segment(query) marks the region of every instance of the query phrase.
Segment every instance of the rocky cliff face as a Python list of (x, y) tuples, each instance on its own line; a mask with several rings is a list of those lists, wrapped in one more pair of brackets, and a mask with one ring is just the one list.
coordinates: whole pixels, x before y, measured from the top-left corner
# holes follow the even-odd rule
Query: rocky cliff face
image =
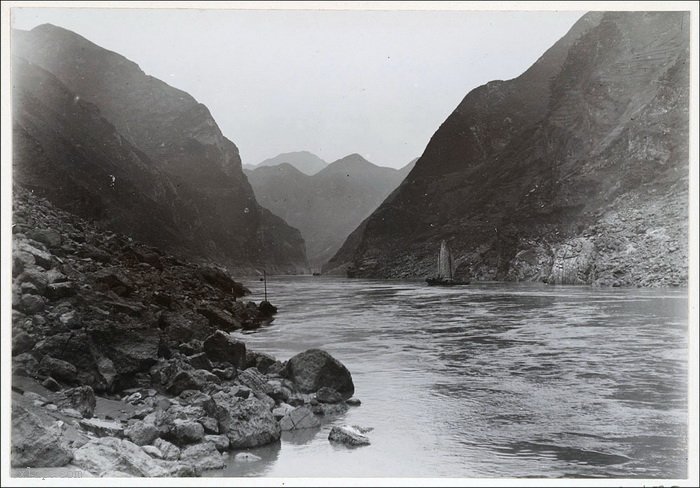
[[(185, 246), (187, 241), (179, 237), (175, 224), (167, 208), (160, 202), (175, 198), (175, 191), (168, 179), (161, 174), (149, 158), (121, 136), (111, 124), (101, 117), (99, 110), (92, 104), (81, 100), (50, 73), (21, 59), (15, 59), (13, 65), (14, 138), (13, 142), (14, 180), (21, 185), (49, 198), (62, 207), (82, 216), (106, 223), (109, 227), (155, 243)], [(142, 218), (144, 214), (150, 215), (148, 222)]]
[(473, 90), (434, 135), (421, 158), (403, 184), (356, 230), (329, 265), (338, 269), (349, 268), (352, 275), (383, 277), (424, 277), (432, 274), (440, 241), (446, 238), (456, 256), (458, 277), (490, 280), (535, 280), (553, 283), (592, 283), (604, 285), (679, 285), (687, 283), (688, 114), (689, 19), (685, 13), (625, 13), (587, 14), (522, 76), (509, 81), (496, 81)]
[[(102, 48), (74, 33), (51, 25), (42, 25), (28, 32), (16, 31), (13, 36), (13, 54), (51, 73), (76, 99), (94, 105), (104, 119), (113, 125), (121, 140), (139, 151), (143, 163), (153, 175), (158, 174), (160, 182), (150, 178), (143, 185), (155, 187), (152, 196), (167, 212), (181, 236), (188, 236), (195, 244), (194, 251), (234, 266), (261, 265), (265, 263), (280, 270), (290, 271), (305, 268), (304, 244), (300, 234), (259, 206), (242, 169), (237, 147), (223, 135), (206, 107), (199, 103), (188, 94), (144, 73), (137, 65), (120, 55)], [(52, 151), (70, 149), (70, 143), (63, 148), (51, 147), (35, 134), (28, 134), (50, 162), (64, 161), (71, 157), (68, 153)], [(141, 226), (148, 227), (152, 216), (147, 212), (139, 215)], [(34, 93), (38, 101), (44, 96), (42, 85), (36, 85)], [(33, 109), (20, 104), (15, 106), (20, 113)], [(34, 164), (21, 158), (17, 165)], [(73, 137), (71, 144), (80, 144), (80, 138)], [(159, 190), (164, 186), (169, 187), (170, 193)], [(131, 171), (127, 165), (121, 165), (125, 171)], [(109, 211), (122, 211), (111, 207)]]
[(283, 218), (289, 223), (300, 230), (304, 238), (311, 266), (317, 271), (337, 251), (350, 232), (380, 204), (405, 176), (408, 168), (399, 170), (374, 165), (357, 154), (353, 154), (330, 164), (316, 174), (309, 176), (287, 163), (274, 166), (262, 166), (246, 172), (257, 197), (261, 204)]

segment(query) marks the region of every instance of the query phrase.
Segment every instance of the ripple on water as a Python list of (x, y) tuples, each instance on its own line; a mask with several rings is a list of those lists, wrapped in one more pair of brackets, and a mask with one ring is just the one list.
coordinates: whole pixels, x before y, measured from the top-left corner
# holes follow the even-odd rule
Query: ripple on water
[[(327, 277), (271, 277), (267, 290), (280, 311), (272, 325), (244, 337), (251, 348), (271, 353), (283, 360), (309, 347), (323, 347), (349, 367), (363, 405), (337, 417), (327, 418), (319, 429), (283, 437), (280, 444), (253, 451), (264, 459), (255, 466), (238, 466), (231, 461), (223, 476), (405, 476), (496, 477), (599, 477), (680, 478), (686, 474), (687, 298), (685, 290), (605, 290), (582, 287), (551, 287), (542, 285), (484, 284), (448, 289), (428, 287), (421, 283), (339, 279)], [(373, 427), (371, 446), (350, 450), (331, 445), (326, 439), (331, 425), (352, 423)], [(260, 282), (252, 282), (253, 299), (260, 300)]]

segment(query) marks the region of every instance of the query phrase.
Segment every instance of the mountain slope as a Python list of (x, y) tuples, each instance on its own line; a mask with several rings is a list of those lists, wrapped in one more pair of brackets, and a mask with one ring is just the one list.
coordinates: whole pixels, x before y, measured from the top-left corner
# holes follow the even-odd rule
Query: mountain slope
[(404, 182), (349, 238), (328, 266), (360, 276), (387, 277), (424, 277), (432, 274), (440, 240), (447, 239), (456, 257), (457, 276), (474, 279), (539, 280), (555, 283), (589, 283), (619, 285), (653, 285), (684, 284), (687, 279), (688, 51), (688, 15), (681, 13), (634, 13), (612, 12), (587, 14), (525, 73), (514, 80), (491, 82), (472, 91), (441, 126)]
[(285, 163), (275, 166), (261, 166), (252, 171), (246, 171), (257, 198), (266, 207), (300, 230), (305, 240), (310, 263), (316, 270), (336, 252), (347, 235), (381, 203), (384, 199), (401, 181), (406, 173), (406, 169), (397, 170), (374, 165), (357, 154), (353, 154), (334, 162), (312, 176), (306, 175), (290, 164)]
[(271, 158), (267, 159), (259, 163), (256, 167), (273, 166), (286, 163), (291, 165), (306, 175), (313, 175), (328, 166), (328, 163), (314, 154), (307, 151), (283, 153)]
[[(174, 198), (174, 189), (157, 170), (147, 156), (121, 137), (114, 127), (102, 117), (95, 106), (78, 98), (48, 72), (22, 59), (13, 59), (13, 104), (14, 108), (13, 171), (14, 181), (51, 200), (74, 213), (100, 222), (116, 230), (126, 232), (155, 244), (177, 243), (184, 247), (190, 244), (181, 239), (167, 209), (159, 201)], [(141, 217), (145, 214), (150, 216), (147, 221)]]
[(46, 24), (27, 32), (16, 30), (13, 34), (13, 53), (50, 72), (79, 99), (94, 104), (104, 118), (114, 125), (121, 136), (148, 157), (154, 169), (167, 178), (176, 190), (175, 198), (161, 194), (159, 203), (167, 207), (179, 233), (201, 244), (195, 251), (233, 266), (272, 264), (278, 269), (291, 271), (306, 266), (303, 242), (299, 233), (259, 206), (241, 169), (241, 162), (236, 146), (222, 134), (206, 107), (199, 103), (188, 94), (144, 73), (137, 65), (120, 55), (102, 48), (70, 31)]

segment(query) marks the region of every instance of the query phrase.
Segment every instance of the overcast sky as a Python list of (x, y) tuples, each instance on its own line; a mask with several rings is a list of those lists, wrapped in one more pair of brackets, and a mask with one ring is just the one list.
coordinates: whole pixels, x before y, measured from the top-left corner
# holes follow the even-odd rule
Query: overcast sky
[(490, 80), (514, 78), (524, 71), (571, 27), (584, 12), (541, 12), (311, 11), (171, 10), (59, 8), (13, 8), (12, 27), (27, 30), (44, 23), (51, 23), (74, 31), (105, 48), (115, 51), (138, 63), (145, 72), (188, 92), (209, 108), (225, 135), (239, 147), (244, 164), (254, 164), (282, 152), (309, 150), (330, 162), (352, 153), (358, 153), (378, 165), (400, 167), (421, 154), (433, 133), (470, 90)]

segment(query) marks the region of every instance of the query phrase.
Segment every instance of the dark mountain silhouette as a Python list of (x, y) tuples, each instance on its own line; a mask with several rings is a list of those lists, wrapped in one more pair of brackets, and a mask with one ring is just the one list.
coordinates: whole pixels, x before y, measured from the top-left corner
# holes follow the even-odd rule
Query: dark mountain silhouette
[[(113, 126), (115, 135), (108, 143), (102, 144), (101, 139), (107, 133), (93, 133), (80, 114), (69, 120), (61, 120), (58, 114), (53, 114), (56, 125), (47, 124), (42, 130), (18, 136), (33, 142), (35, 151), (43, 154), (44, 165), (62, 166), (72, 159), (87, 137), (92, 153), (80, 155), (87, 161), (114, 161), (111, 153), (99, 154), (101, 148), (117, 138), (138, 154), (138, 158), (121, 158), (119, 165), (125, 180), (133, 181), (156, 205), (153, 210), (162, 209), (177, 235), (172, 244), (187, 243), (192, 251), (236, 267), (268, 265), (278, 270), (291, 271), (306, 268), (303, 240), (298, 231), (259, 205), (242, 170), (238, 148), (222, 134), (207, 108), (188, 94), (144, 73), (139, 66), (120, 55), (102, 48), (70, 31), (46, 24), (29, 31), (14, 31), (13, 36), (13, 54), (51, 73), (78, 102), (84, 102)], [(42, 115), (35, 110), (60, 111), (65, 97), (52, 91), (45, 95), (40, 81), (38, 86), (28, 87), (36, 103), (17, 106), (16, 111), (37, 121)], [(62, 173), (65, 188), (81, 188), (88, 197), (99, 191), (90, 181), (102, 178), (102, 174), (89, 174), (100, 167), (83, 165), (86, 176), (56, 168), (51, 169)], [(153, 235), (143, 237), (150, 242), (159, 237), (156, 227), (148, 232), (158, 212), (144, 211), (131, 216), (132, 223)], [(103, 221), (134, 209), (122, 207), (122, 200), (103, 199)], [(51, 183), (47, 173), (36, 170), (25, 184), (49, 187)], [(28, 158), (31, 152), (16, 152), (15, 168), (36, 164)], [(46, 194), (60, 204), (63, 198), (81, 198), (80, 194), (61, 197), (61, 192), (55, 189)], [(54, 144), (52, 136), (62, 137), (63, 145)], [(31, 83), (37, 76), (22, 77), (22, 82)], [(69, 125), (74, 122), (84, 128), (79, 132)], [(59, 133), (50, 135), (50, 128)]]
[(257, 197), (262, 204), (300, 230), (305, 240), (310, 264), (317, 269), (336, 252), (349, 233), (380, 204), (407, 174), (410, 164), (400, 170), (374, 165), (357, 154), (353, 154), (332, 163), (312, 176), (306, 175), (290, 164), (286, 163), (275, 166), (262, 166), (246, 172)]
[[(271, 166), (275, 166), (286, 163), (291, 165), (301, 172), (308, 175), (312, 175), (317, 173), (328, 165), (328, 163), (316, 155), (307, 151), (283, 153), (271, 158), (267, 159), (259, 163), (256, 167)], [(252, 168), (244, 168), (247, 169), (254, 169)]]
[(433, 136), (425, 151), (401, 186), (354, 231), (326, 268), (366, 277), (425, 277), (433, 274), (441, 239), (447, 240), (456, 259), (458, 278), (654, 286), (687, 283), (688, 116), (689, 66), (689, 16), (681, 12), (611, 12), (587, 14), (524, 74), (510, 81), (494, 81), (471, 91)]
[(14, 111), (13, 166), (15, 182), (53, 201), (76, 214), (101, 221), (118, 231), (123, 231), (157, 244), (192, 244), (180, 238), (174, 220), (162, 201), (175, 198), (176, 190), (168, 178), (161, 174), (148, 157), (122, 137), (93, 104), (81, 100), (50, 73), (22, 59), (13, 59), (13, 101)]

